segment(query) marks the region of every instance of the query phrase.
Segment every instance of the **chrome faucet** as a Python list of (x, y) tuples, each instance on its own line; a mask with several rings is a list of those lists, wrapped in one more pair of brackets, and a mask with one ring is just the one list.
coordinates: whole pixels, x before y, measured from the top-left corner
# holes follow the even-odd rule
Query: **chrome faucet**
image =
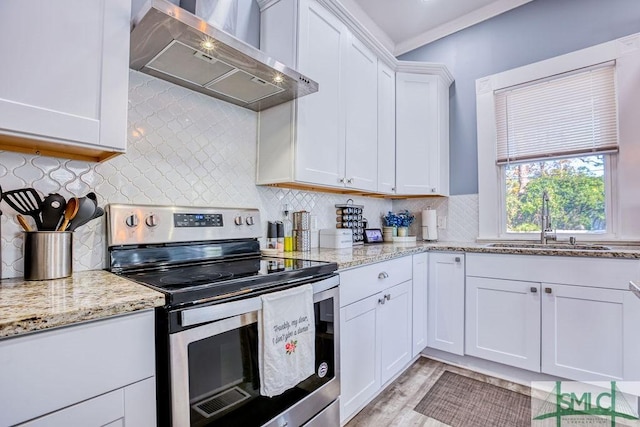
[(544, 191), (542, 197), (541, 224), (541, 231), (540, 244), (546, 244), (548, 240), (556, 240), (556, 233), (551, 227), (551, 221), (549, 211), (549, 196), (547, 192), (548, 191)]

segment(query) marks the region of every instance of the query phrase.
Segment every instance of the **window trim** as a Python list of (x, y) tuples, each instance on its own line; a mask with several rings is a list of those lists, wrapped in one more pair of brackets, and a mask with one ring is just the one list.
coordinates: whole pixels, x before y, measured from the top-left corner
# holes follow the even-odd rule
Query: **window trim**
[(636, 220), (640, 207), (640, 186), (633, 184), (640, 181), (640, 126), (637, 122), (637, 113), (640, 109), (640, 83), (636, 80), (640, 72), (640, 33), (629, 36), (476, 80), (477, 135), (478, 139), (479, 240), (527, 240), (539, 237), (539, 233), (506, 234), (506, 212), (502, 213), (504, 202), (504, 182), (500, 167), (496, 163), (496, 134), (494, 92), (506, 88), (610, 61), (616, 61), (616, 68), (619, 140), (620, 155), (609, 155), (609, 169), (605, 184), (608, 188), (607, 197), (607, 233), (585, 234), (585, 241), (603, 241), (640, 240), (640, 221)]

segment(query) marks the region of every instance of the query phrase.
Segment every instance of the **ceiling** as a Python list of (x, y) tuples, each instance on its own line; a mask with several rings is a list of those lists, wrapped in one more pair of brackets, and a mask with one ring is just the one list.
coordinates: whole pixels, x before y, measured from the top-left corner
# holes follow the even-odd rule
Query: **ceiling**
[(533, 0), (341, 0), (345, 7), (377, 38), (396, 56), (400, 55), (450, 34), (527, 3)]

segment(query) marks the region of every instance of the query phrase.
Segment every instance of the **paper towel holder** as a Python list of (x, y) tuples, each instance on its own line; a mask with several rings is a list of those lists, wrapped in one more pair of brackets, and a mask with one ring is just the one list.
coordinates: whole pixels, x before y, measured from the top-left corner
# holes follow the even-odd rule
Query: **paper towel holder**
[(437, 219), (436, 210), (432, 209), (422, 210), (422, 239), (425, 241), (438, 241), (437, 228)]

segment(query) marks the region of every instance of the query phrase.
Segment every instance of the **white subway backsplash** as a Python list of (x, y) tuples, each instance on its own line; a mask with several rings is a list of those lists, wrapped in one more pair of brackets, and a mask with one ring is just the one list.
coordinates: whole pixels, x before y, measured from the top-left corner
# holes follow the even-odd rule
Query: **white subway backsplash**
[[(257, 113), (188, 90), (131, 70), (127, 136), (128, 144), (127, 153), (101, 163), (93, 163), (0, 151), (0, 184), (5, 191), (28, 186), (36, 189), (44, 196), (55, 191), (66, 197), (84, 195), (91, 190), (96, 192), (100, 206), (110, 203), (165, 204), (196, 206), (254, 207), (260, 208), (263, 221), (281, 219), (282, 204), (288, 203), (292, 211), (307, 210), (318, 216), (318, 228), (335, 228), (335, 204), (345, 203), (350, 196), (255, 186)], [(385, 200), (377, 198), (353, 197), (354, 203), (365, 206), (364, 214), (371, 227), (381, 227), (381, 216), (390, 210), (409, 209), (419, 218), (419, 211), (430, 204), (449, 215), (447, 230), (439, 231), (440, 240), (473, 240), (477, 235), (477, 195), (436, 199)], [(74, 271), (107, 268), (104, 216), (78, 229), (74, 237)], [(1, 220), (2, 234), (2, 278), (21, 276), (23, 271), (22, 234), (12, 209), (3, 203)], [(414, 226), (420, 232), (419, 224)]]

